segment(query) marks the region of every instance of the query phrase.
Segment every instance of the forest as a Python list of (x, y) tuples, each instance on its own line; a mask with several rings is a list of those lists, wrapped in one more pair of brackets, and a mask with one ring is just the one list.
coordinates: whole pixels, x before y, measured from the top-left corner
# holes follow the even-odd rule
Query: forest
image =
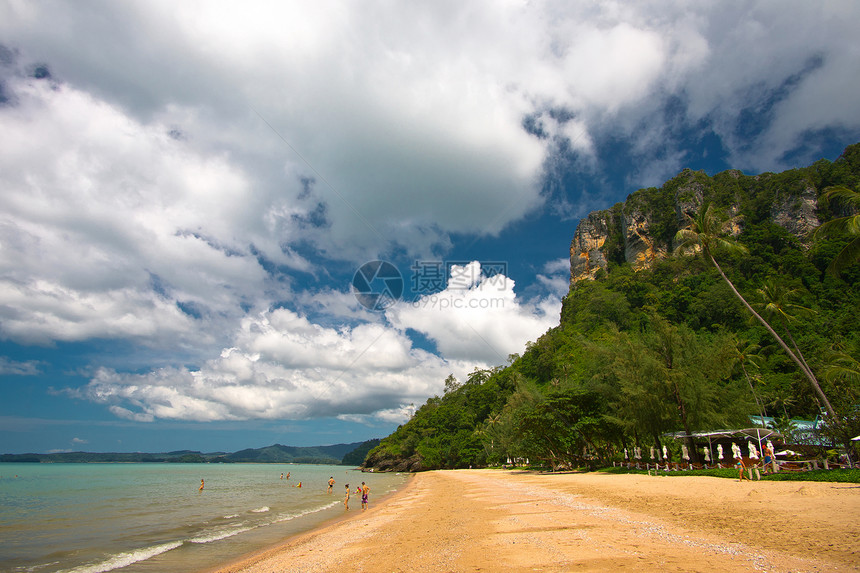
[[(860, 435), (860, 199), (860, 144), (848, 147), (836, 161), (821, 160), (805, 168), (749, 176), (733, 170), (710, 176), (702, 172), (687, 172), (657, 188), (642, 189), (608, 211), (617, 214), (633, 205), (649, 214), (654, 237), (665, 245), (668, 254), (638, 272), (624, 257), (619, 238), (611, 236), (602, 247), (608, 265), (591, 280), (575, 281), (563, 301), (560, 324), (493, 369), (476, 369), (463, 381), (448, 376), (443, 395), (429, 398), (410, 419), (367, 454), (364, 468), (405, 471), (486, 466), (520, 459), (555, 468), (607, 466), (626, 449), (668, 446), (675, 453), (682, 446), (669, 434), (751, 427), (750, 415), (768, 417), (786, 440), (800, 440), (795, 419), (820, 421), (816, 443), (821, 449), (851, 448), (850, 437)], [(787, 197), (797, 201), (809, 188), (815, 190), (817, 218), (824, 224), (808, 235), (796, 236), (774, 222), (773, 205)], [(672, 202), (681, 184), (693, 178), (702, 193), (696, 216), (679, 224)]]

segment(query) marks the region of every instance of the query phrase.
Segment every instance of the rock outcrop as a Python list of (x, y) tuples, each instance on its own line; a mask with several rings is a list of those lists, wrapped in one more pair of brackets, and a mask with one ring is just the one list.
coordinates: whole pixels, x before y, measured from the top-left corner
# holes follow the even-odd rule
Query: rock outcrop
[(799, 238), (803, 244), (808, 245), (809, 235), (821, 222), (816, 214), (817, 204), (817, 194), (814, 188), (809, 184), (800, 195), (783, 194), (779, 195), (771, 211), (771, 217), (773, 221), (793, 235)]
[(670, 255), (674, 249), (673, 238), (677, 230), (687, 227), (704, 202), (711, 202), (723, 209), (733, 222), (730, 234), (738, 236), (744, 227), (741, 205), (760, 205), (764, 201), (771, 202), (770, 219), (799, 240), (801, 244), (808, 245), (810, 232), (821, 223), (817, 214), (819, 192), (811, 182), (802, 178), (790, 180), (782, 188), (777, 175), (744, 176), (740, 171), (730, 170), (711, 177), (703, 173), (686, 169), (659, 188), (642, 189), (630, 195), (624, 203), (620, 203), (607, 210), (593, 212), (581, 220), (574, 234), (570, 248), (571, 285), (586, 279), (593, 279), (601, 269), (606, 270), (610, 261), (630, 263), (635, 270), (650, 268), (655, 262)]
[(607, 260), (602, 250), (609, 234), (611, 219), (608, 211), (600, 211), (589, 214), (586, 218), (581, 220), (576, 230), (570, 249), (571, 281), (575, 282), (583, 279), (593, 279), (598, 270), (607, 266)]

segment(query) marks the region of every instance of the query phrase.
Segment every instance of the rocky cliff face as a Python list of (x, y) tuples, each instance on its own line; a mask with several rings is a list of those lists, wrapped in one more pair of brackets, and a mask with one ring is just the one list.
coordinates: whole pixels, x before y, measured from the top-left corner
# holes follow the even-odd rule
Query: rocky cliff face
[(608, 211), (600, 211), (589, 214), (586, 218), (580, 220), (573, 238), (570, 249), (571, 281), (575, 282), (583, 279), (593, 279), (598, 270), (607, 266), (607, 260), (602, 250), (610, 233), (611, 219)]
[(629, 196), (626, 201), (606, 210), (593, 212), (581, 220), (574, 234), (570, 249), (571, 284), (586, 279), (593, 279), (600, 269), (606, 269), (610, 261), (630, 263), (635, 270), (648, 269), (657, 261), (670, 255), (674, 249), (673, 238), (676, 231), (686, 227), (705, 201), (715, 202), (737, 221), (731, 233), (738, 236), (744, 227), (741, 204), (755, 204), (770, 202), (769, 219), (797, 238), (803, 245), (808, 245), (809, 233), (820, 224), (816, 211), (818, 192), (811, 182), (794, 180), (783, 189), (773, 174), (750, 177), (732, 169), (710, 178), (705, 173), (685, 170), (659, 189), (643, 189)]

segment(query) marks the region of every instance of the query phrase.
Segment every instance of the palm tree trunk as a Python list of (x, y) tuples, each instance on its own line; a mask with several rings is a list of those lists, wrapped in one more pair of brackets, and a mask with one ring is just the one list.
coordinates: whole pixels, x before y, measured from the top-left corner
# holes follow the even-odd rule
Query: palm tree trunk
[(785, 331), (791, 343), (795, 350), (796, 354), (806, 368), (807, 374), (814, 376), (811, 370), (797, 344), (792, 335), (784, 318), (780, 317)]
[(734, 293), (744, 305), (777, 341), (790, 357), (800, 368), (807, 378), (820, 398), (832, 420), (837, 422), (837, 417), (835, 411), (820, 386), (814, 375), (786, 344), (780, 336), (775, 331), (748, 303), (725, 274), (713, 256), (708, 251), (708, 256), (717, 269), (722, 278), (724, 279)]
[(691, 461), (698, 464), (698, 459), (696, 450), (691, 433), (686, 413), (686, 410), (684, 402), (681, 396), (677, 381), (673, 380), (674, 392), (678, 406), (680, 416), (685, 433), (685, 437), (684, 440), (688, 447), (688, 453), (691, 457)]
[(762, 419), (762, 424), (764, 424), (764, 418), (765, 414), (755, 391), (750, 377), (748, 373), (742, 359), (741, 361), (741, 366), (750, 387), (758, 408), (760, 412)]

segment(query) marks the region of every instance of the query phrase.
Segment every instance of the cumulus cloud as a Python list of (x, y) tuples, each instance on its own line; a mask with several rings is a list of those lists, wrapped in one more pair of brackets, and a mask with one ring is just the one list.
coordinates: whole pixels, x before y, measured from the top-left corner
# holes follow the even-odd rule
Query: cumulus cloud
[(0, 201), (0, 249), (2, 334), (27, 343), (109, 337), (173, 341), (199, 335), (194, 318), (220, 319), (239, 316), (242, 303), (254, 305), (259, 292), (284, 295), (287, 285), (274, 280), (261, 262), (261, 258), (286, 268), (307, 269), (309, 263), (279, 244), (285, 237), (277, 221), (303, 210), (299, 204), (287, 208), (278, 199), (254, 193), (251, 177), (221, 154), (202, 156), (168, 136), (168, 128), (160, 124), (141, 125), (118, 109), (71, 87), (19, 78), (9, 83), (17, 95), (18, 105), (0, 110), (5, 136), (0, 143), (0, 171), (5, 191)]
[[(440, 393), (449, 373), (463, 380), (473, 368), (504, 364), (509, 354), (521, 352), (527, 343), (558, 323), (559, 300), (550, 298), (525, 304), (516, 299), (513, 281), (503, 275), (486, 276), (477, 262), (453, 267), (445, 291), (393, 306), (385, 312), (390, 324), (367, 322), (350, 327), (325, 327), (289, 309), (276, 309), (245, 317), (232, 337), (232, 345), (198, 369), (166, 367), (142, 374), (129, 374), (102, 367), (84, 388), (70, 393), (106, 406), (118, 417), (140, 422), (169, 419), (202, 421), (264, 419), (304, 419), (331, 417), (364, 423), (404, 421), (427, 396)], [(438, 355), (416, 347), (405, 332), (409, 329), (420, 332), (437, 343)]]
[(286, 309), (277, 309), (244, 319), (233, 340), (235, 345), (226, 349), (198, 369), (169, 367), (142, 374), (129, 374), (103, 368), (98, 371), (86, 387), (72, 393), (82, 398), (107, 405), (116, 416), (137, 421), (176, 419), (201, 421), (263, 419), (306, 419), (340, 415), (389, 421), (404, 416), (410, 404), (421, 402), (428, 396), (441, 391), (445, 377), (452, 372), (461, 377), (473, 367), (472, 363), (444, 359), (415, 347), (402, 332), (377, 324), (364, 324), (351, 328), (327, 328), (311, 322), (306, 318)]
[(400, 303), (387, 310), (386, 315), (394, 326), (403, 330), (412, 329), (422, 333), (435, 342), (440, 354), (451, 359), (472, 360), (491, 365), (504, 364), (510, 354), (522, 352), (527, 342), (535, 340), (550, 328), (559, 325), (560, 299), (554, 296), (536, 301), (524, 303), (518, 300), (514, 291), (514, 281), (502, 274), (486, 275), (477, 261), (462, 266), (452, 265), (446, 289), (438, 293), (422, 295), (414, 300)]

